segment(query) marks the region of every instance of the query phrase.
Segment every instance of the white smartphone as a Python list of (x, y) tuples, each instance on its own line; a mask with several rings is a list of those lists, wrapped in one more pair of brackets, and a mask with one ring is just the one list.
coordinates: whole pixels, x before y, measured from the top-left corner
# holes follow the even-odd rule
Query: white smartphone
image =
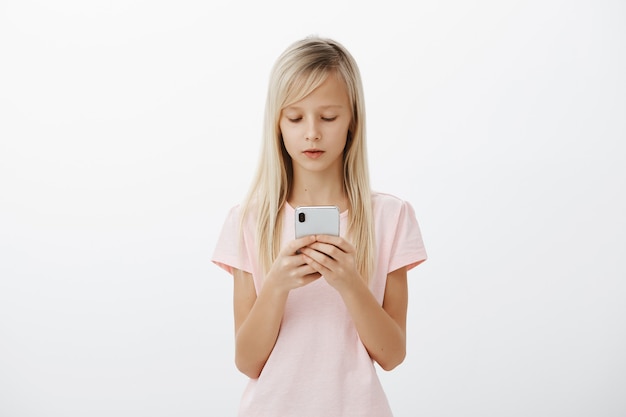
[(295, 235), (296, 239), (305, 236), (317, 234), (321, 234), (339, 236), (340, 230), (340, 215), (338, 207), (334, 206), (302, 206), (295, 209)]

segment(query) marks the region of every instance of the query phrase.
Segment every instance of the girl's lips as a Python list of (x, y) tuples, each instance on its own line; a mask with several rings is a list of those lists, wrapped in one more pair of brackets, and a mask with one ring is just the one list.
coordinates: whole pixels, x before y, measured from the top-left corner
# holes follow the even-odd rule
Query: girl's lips
[(311, 150), (306, 150), (302, 153), (307, 157), (312, 159), (316, 159), (320, 157), (324, 152), (325, 151), (314, 149), (309, 149)]

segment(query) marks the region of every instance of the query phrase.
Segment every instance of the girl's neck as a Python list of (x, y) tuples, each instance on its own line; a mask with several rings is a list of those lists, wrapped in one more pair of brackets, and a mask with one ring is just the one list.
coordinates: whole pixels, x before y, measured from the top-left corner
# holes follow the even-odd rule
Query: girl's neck
[(335, 176), (329, 178), (327, 175), (316, 175), (308, 172), (306, 176), (302, 175), (297, 175), (294, 171), (294, 176), (291, 191), (288, 200), (289, 204), (294, 207), (301, 206), (332, 205), (339, 207), (341, 213), (349, 208), (349, 202), (343, 184), (342, 178)]

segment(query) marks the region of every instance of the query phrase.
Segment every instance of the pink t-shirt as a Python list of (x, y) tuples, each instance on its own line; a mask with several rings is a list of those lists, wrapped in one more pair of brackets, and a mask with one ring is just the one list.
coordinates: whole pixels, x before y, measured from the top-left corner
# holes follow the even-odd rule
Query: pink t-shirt
[[(321, 277), (309, 285), (290, 291), (276, 344), (258, 379), (251, 379), (242, 396), (239, 417), (388, 417), (393, 415), (378, 378), (373, 362), (360, 339), (352, 320), (339, 294)], [(372, 197), (375, 223), (376, 250), (377, 256), (374, 276), (370, 278), (370, 288), (377, 301), (382, 305), (387, 274), (402, 267), (412, 269), (427, 258), (414, 210), (409, 203), (389, 194), (373, 193)], [(213, 262), (230, 273), (235, 268), (251, 273), (258, 293), (263, 281), (254, 240), (255, 231), (252, 222), (245, 222), (243, 233), (243, 246), (239, 240), (239, 206), (235, 206), (228, 214), (212, 258)], [(294, 209), (287, 204), (283, 210), (282, 245), (294, 239)], [(344, 211), (341, 215), (340, 233), (344, 238), (347, 229), (348, 213)]]

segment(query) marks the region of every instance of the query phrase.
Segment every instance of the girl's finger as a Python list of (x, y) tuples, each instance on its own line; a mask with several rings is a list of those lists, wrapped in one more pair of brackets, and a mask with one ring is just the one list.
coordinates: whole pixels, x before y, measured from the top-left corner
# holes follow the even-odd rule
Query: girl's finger
[(305, 259), (309, 265), (313, 266), (316, 270), (321, 272), (318, 265), (326, 269), (330, 269), (331, 265), (331, 262), (334, 262), (334, 260), (325, 254), (319, 251), (307, 247), (302, 249), (301, 251)]
[(308, 265), (312, 268), (318, 273), (322, 275), (327, 275), (327, 272), (331, 270), (330, 269), (324, 265), (313, 258), (303, 253), (303, 258), (304, 256), (307, 261)]
[(342, 250), (343, 252), (350, 253), (354, 252), (354, 247), (346, 240), (342, 238), (337, 236), (327, 235), (315, 235), (315, 241), (318, 242), (328, 244), (336, 247)]
[(305, 262), (303, 265), (298, 267), (297, 271), (296, 271), (299, 276), (308, 276), (320, 273), (313, 267), (308, 263)]
[(343, 249), (331, 244), (316, 242), (309, 245), (308, 248), (312, 249), (318, 252), (320, 252), (333, 259), (337, 259), (346, 252)]
[(315, 235), (309, 235), (311, 236), (306, 236), (292, 241), (288, 243), (284, 249), (285, 253), (289, 255), (295, 255), (302, 248), (309, 245), (315, 241)]

